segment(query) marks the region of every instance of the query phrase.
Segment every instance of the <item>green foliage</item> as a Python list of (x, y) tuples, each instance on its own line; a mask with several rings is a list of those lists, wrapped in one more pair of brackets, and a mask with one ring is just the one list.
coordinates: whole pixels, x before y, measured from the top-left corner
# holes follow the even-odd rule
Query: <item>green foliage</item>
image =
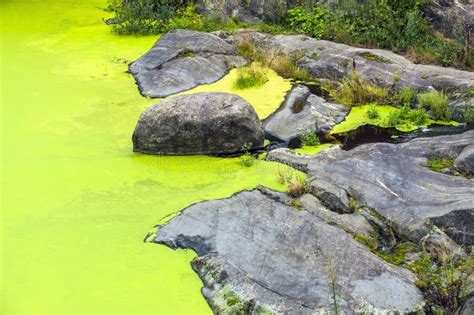
[(367, 110), (367, 117), (370, 119), (375, 119), (380, 117), (380, 115), (376, 107), (374, 106), (370, 106)]
[(355, 70), (352, 70), (349, 76), (346, 76), (342, 81), (342, 85), (338, 87), (329, 89), (330, 96), (336, 101), (347, 106), (359, 105), (369, 103), (387, 104), (390, 103), (389, 93), (388, 89), (380, 87), (361, 78)]
[(238, 69), (238, 74), (232, 86), (236, 89), (244, 89), (261, 86), (267, 82), (268, 80), (267, 76), (266, 76), (262, 67), (256, 63), (254, 63), (249, 67), (243, 67)]
[(121, 35), (140, 34), (138, 35), (157, 34), (164, 31), (166, 22), (181, 8), (186, 6), (186, 0), (127, 0), (123, 1), (119, 4), (116, 0), (112, 0), (109, 4), (108, 9), (114, 11), (116, 15), (115, 20), (116, 23), (112, 25), (113, 32)]
[(417, 274), (418, 279), (415, 283), (424, 293), (430, 304), (449, 314), (453, 314), (459, 305), (459, 298), (463, 285), (466, 281), (467, 275), (470, 271), (466, 272), (465, 263), (461, 261), (457, 262), (452, 258), (447, 258), (439, 262), (434, 262), (426, 252), (419, 261), (409, 266), (410, 269)]
[(396, 95), (396, 102), (402, 105), (411, 105), (414, 101), (416, 98), (416, 92), (413, 88), (407, 87), (403, 87)]
[(465, 122), (469, 123), (473, 123), (474, 121), (474, 106), (470, 105), (466, 105), (464, 110), (464, 114), (463, 114)]
[(303, 33), (315, 38), (320, 38), (326, 34), (327, 30), (328, 22), (328, 18), (331, 16), (330, 11), (324, 8), (315, 6), (311, 8), (307, 7), (300, 6), (296, 6), (288, 11), (288, 16), (287, 21), (290, 27), (295, 30), (299, 32)]
[(249, 152), (245, 152), (240, 158), (241, 165), (245, 167), (250, 167), (254, 165), (256, 160), (256, 157), (252, 154)]
[(391, 127), (395, 127), (401, 125), (407, 124), (411, 124), (417, 126), (421, 126), (428, 122), (428, 117), (426, 111), (422, 109), (412, 109), (407, 105), (405, 105), (400, 108), (390, 113), (387, 119), (387, 125)]
[(446, 168), (451, 168), (453, 165), (453, 159), (449, 157), (440, 155), (432, 155), (428, 160), (426, 166), (430, 168), (432, 170), (438, 172)]
[(442, 92), (433, 91), (429, 92), (418, 94), (418, 102), (420, 106), (424, 108), (428, 108), (435, 119), (440, 120), (451, 120), (451, 115), (452, 117), (451, 111), (448, 106), (449, 103), (447, 95)]
[(300, 138), (302, 146), (315, 146), (320, 145), (320, 141), (317, 135), (313, 132), (308, 132), (310, 133), (306, 133), (300, 136)]

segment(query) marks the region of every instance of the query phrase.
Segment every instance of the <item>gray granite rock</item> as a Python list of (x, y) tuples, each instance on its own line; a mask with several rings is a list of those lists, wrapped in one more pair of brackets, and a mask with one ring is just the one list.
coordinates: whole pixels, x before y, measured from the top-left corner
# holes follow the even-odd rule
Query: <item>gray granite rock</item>
[(313, 193), (319, 197), (332, 211), (347, 212), (350, 199), (356, 200), (360, 204), (374, 209), (394, 224), (399, 233), (436, 251), (445, 250), (449, 252), (455, 250), (453, 243), (438, 227), (442, 229), (459, 244), (474, 244), (474, 182), (461, 176), (453, 176), (435, 172), (426, 167), (427, 159), (435, 153), (455, 157), (474, 142), (474, 131), (469, 131), (462, 134), (429, 138), (419, 138), (403, 144), (394, 144), (380, 143), (363, 145), (349, 151), (337, 149), (324, 151), (314, 156), (307, 166)]
[(289, 93), (279, 109), (263, 122), (264, 129), (267, 135), (282, 141), (288, 141), (294, 138), (297, 138), (306, 133), (320, 131), (330, 131), (334, 125), (342, 121), (350, 109), (342, 105), (328, 102), (322, 98), (311, 93), (307, 87), (302, 85), (296, 85)]
[(250, 148), (263, 146), (264, 134), (256, 112), (250, 104), (239, 96), (226, 93), (210, 92), (176, 96), (156, 104), (146, 109), (141, 115), (137, 124), (132, 138), (134, 151), (151, 154), (176, 155), (209, 154), (209, 155), (233, 153), (250, 144)]
[(464, 148), (462, 152), (458, 155), (454, 161), (454, 166), (460, 171), (468, 175), (474, 175), (474, 144), (473, 144)]
[(310, 212), (300, 211), (268, 197), (257, 190), (238, 193), (229, 198), (198, 203), (185, 209), (157, 231), (154, 242), (166, 245), (174, 249), (181, 248), (193, 249), (199, 255), (191, 264), (204, 283), (202, 293), (216, 314), (254, 314), (261, 313), (310, 314), (335, 311), (335, 303), (339, 312), (354, 312), (369, 313), (392, 312), (405, 313), (418, 311), (424, 303), (421, 293), (414, 284), (415, 276), (407, 270), (387, 263), (369, 251), (349, 234), (338, 228), (330, 225)]
[(246, 60), (236, 54), (235, 48), (213, 34), (184, 30), (174, 30), (161, 37), (146, 54), (130, 65), (130, 70), (136, 81), (142, 95), (153, 98), (159, 98), (194, 88), (199, 85), (212, 83), (223, 77), (231, 68), (246, 65)]

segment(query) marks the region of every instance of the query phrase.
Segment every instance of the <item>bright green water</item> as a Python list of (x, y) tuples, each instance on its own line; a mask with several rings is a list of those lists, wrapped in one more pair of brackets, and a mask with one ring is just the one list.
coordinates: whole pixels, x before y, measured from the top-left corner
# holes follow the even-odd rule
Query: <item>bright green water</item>
[[(259, 161), (250, 168), (241, 167), (238, 159), (222, 159), (206, 157), (155, 157), (132, 154), (130, 136), (140, 112), (153, 102), (140, 96), (132, 79), (126, 73), (126, 63), (144, 53), (157, 38), (114, 37), (100, 19), (108, 14), (96, 8), (103, 6), (105, 1), (97, 0), (78, 1), (2, 0), (0, 4), (1, 42), (2, 165), (1, 262), (1, 313), (210, 313), (209, 308), (200, 293), (201, 282), (188, 265), (194, 253), (182, 251), (175, 252), (165, 247), (142, 242), (145, 235), (163, 217), (197, 201), (228, 196), (237, 191), (254, 187), (259, 184), (282, 189), (275, 176), (279, 165)], [(267, 103), (261, 111), (257, 100), (253, 100), (259, 114), (265, 116), (269, 109)]]

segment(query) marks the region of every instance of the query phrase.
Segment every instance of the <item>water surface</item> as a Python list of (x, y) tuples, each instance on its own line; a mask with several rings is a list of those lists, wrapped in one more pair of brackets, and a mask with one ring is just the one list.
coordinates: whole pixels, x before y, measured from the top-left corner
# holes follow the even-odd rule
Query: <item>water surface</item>
[[(201, 282), (188, 265), (195, 253), (184, 251), (173, 251), (165, 247), (143, 242), (145, 234), (163, 218), (197, 201), (228, 196), (234, 192), (261, 184), (281, 190), (276, 177), (278, 165), (259, 161), (251, 168), (243, 168), (237, 159), (223, 159), (207, 157), (156, 157), (132, 154), (130, 137), (141, 110), (156, 102), (140, 96), (132, 79), (126, 72), (128, 63), (141, 55), (156, 41), (157, 37), (120, 37), (112, 35), (101, 19), (109, 15), (98, 8), (105, 6), (105, 1), (94, 0), (78, 1), (2, 0), (0, 4), (1, 36), (2, 199), (1, 226), (1, 313), (211, 313), (200, 293)], [(275, 105), (264, 103), (260, 110), (258, 98), (250, 100), (262, 117), (281, 101), (274, 98)], [(272, 90), (281, 96), (288, 86), (278, 78), (279, 87)]]

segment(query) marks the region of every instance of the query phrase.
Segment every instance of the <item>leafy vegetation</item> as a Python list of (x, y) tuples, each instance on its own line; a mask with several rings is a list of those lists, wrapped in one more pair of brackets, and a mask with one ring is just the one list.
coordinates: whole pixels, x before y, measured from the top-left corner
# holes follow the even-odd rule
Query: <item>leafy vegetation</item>
[(288, 186), (286, 191), (289, 196), (295, 199), (300, 197), (304, 194), (310, 192), (310, 186), (306, 183), (306, 179), (304, 175), (299, 173), (293, 169), (289, 168), (279, 169), (277, 173), (277, 177), (279, 182)]
[(309, 4), (305, 6), (297, 6), (287, 10), (286, 5), (283, 1), (276, 1), (268, 9), (274, 17), (273, 21), (252, 25), (239, 22), (238, 17), (229, 19), (218, 15), (204, 16), (196, 13), (195, 6), (187, 0), (110, 0), (106, 10), (116, 13), (111, 27), (114, 32), (120, 34), (157, 34), (180, 28), (203, 31), (230, 30), (250, 27), (266, 33), (277, 33), (300, 32), (316, 38), (321, 38), (358, 46), (383, 48), (404, 53), (415, 62), (436, 64), (470, 69), (474, 68), (474, 60), (469, 42), (463, 38), (452, 40), (432, 31), (427, 20), (422, 14), (420, 6), (428, 0), (338, 0), (332, 5), (331, 10)]
[(238, 69), (238, 74), (232, 86), (236, 89), (244, 89), (261, 86), (266, 83), (268, 79), (262, 67), (257, 63), (253, 63), (248, 67), (243, 67)]
[(389, 93), (388, 89), (380, 87), (365, 80), (354, 70), (352, 70), (349, 75), (343, 78), (341, 85), (335, 88), (329, 88), (329, 95), (337, 102), (349, 106), (359, 105), (368, 103), (389, 104), (390, 102)]
[(418, 94), (418, 102), (421, 107), (430, 109), (431, 112), (434, 118), (440, 120), (450, 120), (452, 115), (448, 105), (449, 104), (447, 95), (442, 92), (432, 91), (430, 92), (422, 93)]
[(428, 254), (424, 253), (418, 261), (408, 266), (411, 270), (417, 274), (418, 278), (416, 284), (424, 293), (432, 307), (431, 311), (438, 314), (444, 313), (453, 314), (459, 305), (463, 286), (467, 279), (468, 275), (472, 273), (473, 263), (471, 256), (466, 260), (456, 260), (452, 257), (448, 257), (438, 262), (432, 260)]
[(320, 141), (318, 136), (313, 132), (309, 132), (300, 136), (300, 138), (302, 146), (316, 146), (320, 145)]
[(439, 172), (446, 168), (451, 168), (453, 165), (453, 159), (447, 156), (437, 155), (432, 155), (428, 160), (427, 164), (426, 164), (430, 169), (434, 171)]
[(372, 105), (371, 107), (370, 105), (367, 111), (367, 117), (370, 119), (375, 119), (380, 117), (380, 115), (378, 111), (377, 107)]
[(402, 125), (406, 125), (411, 124), (417, 126), (421, 126), (425, 125), (428, 121), (428, 116), (425, 110), (421, 109), (412, 109), (407, 105), (402, 106), (402, 107), (395, 110), (390, 113), (387, 120), (387, 126), (394, 127)]
[(335, 2), (330, 10), (318, 7), (304, 6), (298, 6), (288, 11), (288, 25), (294, 30), (318, 38), (322, 38), (353, 45), (390, 49), (396, 52), (403, 52), (415, 62), (440, 64), (444, 66), (452, 66), (471, 69), (474, 65), (474, 57), (469, 52), (468, 42), (461, 38), (457, 40), (446, 39), (441, 35), (432, 31), (427, 20), (423, 15), (420, 6), (429, 1), (423, 0), (368, 0), (364, 1), (352, 0), (340, 0)]

